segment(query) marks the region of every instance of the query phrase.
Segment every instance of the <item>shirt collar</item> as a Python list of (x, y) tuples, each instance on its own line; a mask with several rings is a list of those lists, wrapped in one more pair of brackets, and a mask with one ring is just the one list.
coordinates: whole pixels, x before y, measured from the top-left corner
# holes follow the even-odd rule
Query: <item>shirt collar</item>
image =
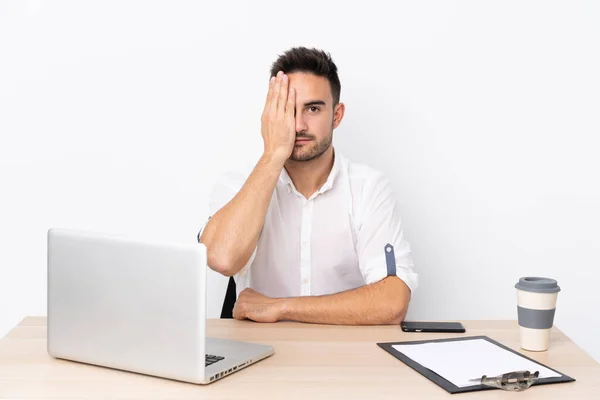
[[(321, 194), (332, 188), (335, 180), (341, 168), (342, 160), (342, 155), (338, 151), (334, 149), (334, 163), (326, 181), (322, 186), (316, 193)], [(286, 168), (283, 168), (280, 175), (279, 181), (284, 185), (296, 191), (296, 189), (291, 178), (287, 172)]]

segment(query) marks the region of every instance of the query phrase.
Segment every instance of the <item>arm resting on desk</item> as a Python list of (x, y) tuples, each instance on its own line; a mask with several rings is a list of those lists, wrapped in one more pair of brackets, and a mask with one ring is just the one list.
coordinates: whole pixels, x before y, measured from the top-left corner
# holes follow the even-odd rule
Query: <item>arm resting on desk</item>
[(282, 320), (326, 324), (355, 325), (375, 325), (398, 324), (405, 318), (410, 298), (410, 289), (401, 279), (395, 276), (389, 276), (378, 282), (335, 294), (320, 296), (308, 296), (288, 298), (270, 298), (248, 288), (242, 291), (235, 305), (233, 313), (235, 319), (248, 319), (260, 322), (274, 322)]

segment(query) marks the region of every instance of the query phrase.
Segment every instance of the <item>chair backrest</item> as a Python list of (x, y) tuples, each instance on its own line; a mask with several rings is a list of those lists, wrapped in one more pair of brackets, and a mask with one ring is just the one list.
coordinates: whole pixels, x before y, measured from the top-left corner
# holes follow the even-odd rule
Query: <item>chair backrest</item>
[(233, 308), (235, 304), (236, 300), (236, 284), (234, 278), (230, 276), (223, 304), (220, 318), (233, 318)]

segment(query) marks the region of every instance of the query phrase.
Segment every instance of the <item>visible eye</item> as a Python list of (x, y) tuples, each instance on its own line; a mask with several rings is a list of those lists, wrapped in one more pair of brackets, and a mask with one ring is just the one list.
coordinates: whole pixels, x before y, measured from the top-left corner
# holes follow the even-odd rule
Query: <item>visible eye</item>
[(318, 113), (320, 110), (320, 108), (316, 106), (312, 106), (307, 109), (312, 113)]

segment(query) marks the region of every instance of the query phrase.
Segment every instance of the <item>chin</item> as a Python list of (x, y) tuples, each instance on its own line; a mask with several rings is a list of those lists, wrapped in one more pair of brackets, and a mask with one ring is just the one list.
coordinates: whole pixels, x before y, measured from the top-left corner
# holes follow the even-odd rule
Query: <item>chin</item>
[(307, 162), (317, 158), (321, 156), (323, 154), (315, 154), (314, 152), (310, 151), (298, 151), (294, 150), (290, 158), (290, 160), (298, 162)]

